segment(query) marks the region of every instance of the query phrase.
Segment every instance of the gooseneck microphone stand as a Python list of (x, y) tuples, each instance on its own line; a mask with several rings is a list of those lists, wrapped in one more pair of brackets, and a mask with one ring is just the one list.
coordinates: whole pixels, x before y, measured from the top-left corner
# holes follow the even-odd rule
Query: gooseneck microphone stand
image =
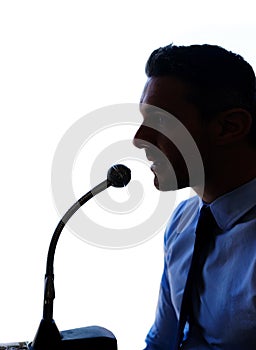
[(63, 229), (68, 221), (78, 209), (94, 196), (111, 186), (116, 187), (123, 187), (127, 185), (131, 178), (131, 174), (130, 169), (123, 165), (117, 164), (110, 168), (107, 175), (107, 179), (95, 187), (79, 199), (76, 203), (72, 205), (59, 222), (55, 230), (51, 240), (48, 252), (45, 278), (44, 295), (43, 316), (33, 342), (29, 344), (29, 350), (117, 350), (117, 342), (113, 333), (103, 327), (97, 326), (86, 327), (59, 332), (59, 331), (53, 319), (53, 302), (55, 297), (54, 282), (54, 256), (58, 240)]

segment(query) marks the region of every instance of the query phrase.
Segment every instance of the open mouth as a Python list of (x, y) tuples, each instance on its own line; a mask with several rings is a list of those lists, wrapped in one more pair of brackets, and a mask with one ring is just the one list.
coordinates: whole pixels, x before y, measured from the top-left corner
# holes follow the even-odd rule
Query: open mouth
[(156, 161), (151, 165), (150, 169), (155, 173), (157, 173), (161, 172), (162, 169), (163, 171), (164, 163), (163, 161)]

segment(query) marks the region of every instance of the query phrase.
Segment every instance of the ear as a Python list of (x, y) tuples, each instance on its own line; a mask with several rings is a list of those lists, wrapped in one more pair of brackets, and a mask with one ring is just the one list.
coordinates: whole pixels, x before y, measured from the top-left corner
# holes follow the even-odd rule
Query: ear
[(238, 142), (246, 139), (251, 127), (252, 119), (250, 112), (244, 109), (240, 108), (235, 108), (220, 113), (216, 118), (217, 126), (216, 131), (217, 129), (217, 138), (216, 140), (218, 145), (222, 145), (227, 144)]

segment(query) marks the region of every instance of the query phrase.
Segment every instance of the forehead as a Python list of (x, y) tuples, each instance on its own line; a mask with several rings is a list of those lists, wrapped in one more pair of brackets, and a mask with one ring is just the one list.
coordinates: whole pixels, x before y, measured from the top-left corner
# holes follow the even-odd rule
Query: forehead
[(140, 101), (142, 114), (147, 108), (142, 104), (147, 104), (155, 106), (160, 108), (164, 110), (177, 116), (181, 116), (185, 114), (193, 112), (193, 113), (197, 112), (196, 106), (189, 102), (187, 98), (189, 90), (188, 85), (178, 79), (174, 77), (168, 76), (163, 77), (150, 77), (146, 83)]

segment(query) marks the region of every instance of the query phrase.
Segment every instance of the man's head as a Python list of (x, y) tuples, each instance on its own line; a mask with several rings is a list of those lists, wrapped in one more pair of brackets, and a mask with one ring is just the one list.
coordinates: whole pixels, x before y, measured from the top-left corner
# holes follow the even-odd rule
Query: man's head
[[(146, 72), (148, 79), (141, 98), (141, 109), (144, 121), (135, 136), (134, 143), (137, 147), (145, 148), (148, 158), (154, 162), (152, 169), (155, 174), (155, 186), (161, 190), (171, 190), (175, 188), (171, 178), (171, 173), (175, 172), (177, 181), (177, 188), (198, 185), (190, 182), (187, 166), (180, 149), (175, 146), (171, 136), (162, 135), (158, 127), (159, 119), (156, 113), (151, 113), (150, 118), (145, 105), (149, 104), (160, 108), (171, 114), (184, 125), (195, 141), (201, 154), (204, 164), (206, 176), (206, 181), (210, 179), (212, 173), (216, 167), (217, 158), (221, 159), (221, 155), (230, 156), (232, 146), (234, 151), (243, 144), (256, 148), (256, 121), (253, 117), (253, 107), (255, 99), (255, 77), (252, 67), (241, 57), (218, 46), (206, 45), (178, 46), (169, 45), (152, 52), (146, 64)], [(175, 130), (169, 128), (168, 132), (175, 134)], [(164, 162), (164, 156), (170, 162)], [(164, 126), (168, 129), (168, 123)], [(160, 156), (161, 161), (157, 162)]]

